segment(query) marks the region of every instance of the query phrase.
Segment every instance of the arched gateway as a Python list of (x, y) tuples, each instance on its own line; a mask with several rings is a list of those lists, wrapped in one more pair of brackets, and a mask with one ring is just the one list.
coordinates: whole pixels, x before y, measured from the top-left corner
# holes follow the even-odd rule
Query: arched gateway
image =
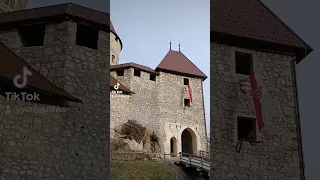
[(190, 154), (196, 154), (197, 152), (197, 142), (196, 135), (192, 129), (188, 128), (187, 128), (182, 132), (181, 137), (182, 145), (181, 143), (182, 148), (182, 152)]

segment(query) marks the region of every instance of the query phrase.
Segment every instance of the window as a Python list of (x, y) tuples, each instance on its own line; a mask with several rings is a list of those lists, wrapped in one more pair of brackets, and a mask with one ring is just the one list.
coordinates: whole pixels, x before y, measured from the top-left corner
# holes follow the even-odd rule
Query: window
[(241, 117), (237, 117), (237, 121), (238, 125), (237, 129), (238, 131), (238, 140), (244, 139), (246, 141), (256, 142), (256, 122), (254, 118)]
[(184, 85), (189, 85), (189, 79), (188, 78), (184, 78)]
[(190, 99), (184, 99), (184, 104), (185, 108), (186, 106), (190, 107)]
[(44, 39), (45, 33), (45, 25), (43, 24), (39, 25), (35, 25), (22, 27), (18, 29), (19, 31), (20, 36), (22, 44), (24, 47), (37, 46), (43, 46)]
[(134, 76), (140, 77), (141, 75), (141, 71), (136, 69), (134, 69)]
[(123, 76), (124, 74), (124, 69), (120, 69), (122, 70), (117, 70), (116, 72), (117, 76)]
[(235, 52), (236, 68), (236, 72), (237, 74), (250, 75), (250, 74), (252, 71), (252, 54), (245, 53), (239, 52)]
[(150, 80), (155, 81), (156, 81), (156, 75), (154, 74), (150, 74)]
[(115, 64), (115, 57), (116, 56), (112, 55), (112, 64)]
[(77, 45), (87, 47), (93, 49), (97, 49), (98, 40), (99, 30), (91, 27), (89, 26), (84, 25), (80, 24), (77, 24), (77, 28), (76, 43)]

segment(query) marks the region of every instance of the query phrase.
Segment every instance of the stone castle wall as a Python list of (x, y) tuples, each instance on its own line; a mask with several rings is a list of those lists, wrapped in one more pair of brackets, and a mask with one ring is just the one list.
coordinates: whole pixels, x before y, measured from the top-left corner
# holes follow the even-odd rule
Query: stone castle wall
[[(294, 57), (269, 53), (259, 52), (211, 43), (211, 119), (211, 138), (212, 142), (211, 154), (213, 165), (212, 164), (211, 178), (224, 180), (235, 179), (260, 179), (266, 180), (271, 179), (292, 180), (296, 180), (300, 179), (299, 155), (296, 118), (296, 102), (294, 82), (291, 63)], [(267, 122), (262, 134), (258, 134), (263, 142), (252, 147), (247, 141), (243, 143), (242, 151), (236, 154), (235, 147), (237, 142), (237, 123), (236, 116), (256, 117), (253, 103), (251, 93), (245, 94), (241, 93), (239, 87), (239, 80), (248, 78), (248, 76), (242, 76), (235, 73), (235, 59), (234, 55), (235, 51), (245, 52), (253, 54), (253, 69), (256, 70), (259, 66), (259, 70), (263, 76), (264, 83), (270, 96), (274, 99), (271, 113), (275, 117)]]
[[(205, 121), (203, 96), (202, 79), (198, 78), (191, 78), (178, 75), (170, 74), (171, 73), (159, 72), (161, 73), (158, 79), (159, 83), (158, 99), (160, 112), (159, 113), (157, 122), (160, 127), (158, 132), (163, 142), (170, 140), (171, 137), (166, 137), (164, 132), (162, 128), (166, 128), (165, 123), (176, 123), (188, 126), (199, 125), (199, 129), (195, 130), (198, 132), (194, 132), (200, 139), (200, 145), (202, 150), (206, 150), (207, 144), (206, 126)], [(192, 93), (193, 102), (190, 107), (184, 108), (183, 96), (184, 92), (183, 78), (188, 78)]]
[[(117, 39), (116, 35), (111, 32), (110, 33), (110, 65), (114, 65), (119, 64), (119, 60), (121, 49), (121, 44), (119, 39)], [(112, 60), (112, 54), (113, 56), (114, 54), (115, 58), (114, 63)]]
[(83, 104), (79, 103), (69, 103), (70, 107), (64, 112), (57, 112), (40, 114), (35, 112), (21, 113), (14, 112), (15, 106), (21, 106), (28, 107), (32, 106), (53, 107), (48, 105), (16, 101), (7, 101), (2, 98), (0, 104), (0, 135), (3, 140), (1, 143), (0, 164), (0, 179), (17, 179), (18, 177), (28, 179), (46, 178), (49, 179), (104, 179), (108, 174), (107, 167), (109, 146), (109, 96), (107, 96), (109, 89), (108, 63), (104, 58), (110, 56), (108, 51), (109, 45), (109, 33), (102, 31), (99, 32), (98, 50), (77, 46), (75, 42), (77, 24), (73, 22), (62, 22), (64, 23), (47, 25), (44, 46), (38, 47), (18, 47), (19, 43), (9, 41), (17, 39), (13, 32), (2, 35), (3, 42), (9, 45), (16, 45), (15, 51), (35, 68), (50, 80), (66, 90), (71, 94), (83, 100)]
[(146, 127), (150, 131), (156, 133), (160, 139), (160, 143), (162, 150), (164, 150), (168, 140), (172, 137), (166, 137), (166, 123), (177, 123), (185, 126), (187, 128), (198, 124), (199, 128), (195, 130), (201, 145), (201, 149), (206, 150), (207, 143), (204, 114), (204, 110), (202, 86), (202, 79), (193, 78), (189, 78), (193, 94), (193, 102), (192, 107), (188, 107), (184, 110), (183, 99), (184, 88), (183, 81), (183, 76), (179, 76), (162, 72), (159, 77), (158, 75), (156, 81), (151, 81), (149, 73), (141, 71), (141, 77), (136, 77), (132, 68), (125, 70), (124, 76), (120, 77), (115, 76), (118, 80), (135, 93), (131, 96), (115, 94), (111, 94), (111, 135), (114, 128), (118, 129), (121, 125), (129, 120), (135, 120)]
[(4, 0), (1, 0), (0, 3), (0, 12), (5, 12), (12, 11), (21, 10), (25, 9), (27, 4), (27, 0), (10, 0), (10, 3), (8, 4), (6, 4)]
[[(136, 94), (130, 96), (118, 94), (115, 95), (111, 94), (111, 116), (117, 119), (111, 118), (111, 127), (118, 127), (129, 120), (135, 120), (139, 123), (143, 125), (150, 131), (157, 131), (159, 127), (157, 123), (156, 118), (158, 113), (157, 90), (158, 82), (149, 80), (150, 74), (146, 72), (141, 71), (141, 77), (134, 76), (134, 72), (132, 68), (130, 69), (126, 69), (123, 77), (113, 76), (120, 82)], [(122, 102), (123, 99), (126, 99), (126, 101)], [(119, 96), (123, 96), (123, 98), (119, 98)]]

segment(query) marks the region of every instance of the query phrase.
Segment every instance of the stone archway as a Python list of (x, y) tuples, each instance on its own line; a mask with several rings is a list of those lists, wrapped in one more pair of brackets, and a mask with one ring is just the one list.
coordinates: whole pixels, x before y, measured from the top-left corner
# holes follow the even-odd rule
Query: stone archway
[(196, 154), (197, 152), (197, 142), (196, 135), (192, 129), (188, 128), (187, 128), (182, 132), (181, 136), (181, 140), (182, 144), (181, 143), (182, 152), (190, 154)]
[(176, 157), (178, 152), (177, 151), (178, 146), (177, 148), (177, 139), (174, 137), (173, 136), (170, 140), (170, 152), (171, 156), (175, 157), (175, 155)]

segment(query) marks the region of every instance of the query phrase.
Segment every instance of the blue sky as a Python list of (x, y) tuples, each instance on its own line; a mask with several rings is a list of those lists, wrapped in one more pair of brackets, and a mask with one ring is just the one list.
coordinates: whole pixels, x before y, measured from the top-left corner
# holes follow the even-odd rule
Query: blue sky
[(120, 56), (120, 63), (133, 62), (150, 67), (154, 69), (160, 62), (169, 50), (169, 43), (171, 38), (173, 50), (178, 50), (179, 40), (181, 45), (181, 52), (185, 54), (201, 71), (205, 73), (208, 77), (204, 82), (204, 93), (207, 127), (209, 134), (210, 106), (210, 20), (209, 22), (210, 15), (209, 0), (174, 0), (176, 1), (168, 0), (157, 1), (141, 0), (130, 1), (126, 0), (110, 0), (111, 19), (114, 26), (123, 43), (123, 49)]

